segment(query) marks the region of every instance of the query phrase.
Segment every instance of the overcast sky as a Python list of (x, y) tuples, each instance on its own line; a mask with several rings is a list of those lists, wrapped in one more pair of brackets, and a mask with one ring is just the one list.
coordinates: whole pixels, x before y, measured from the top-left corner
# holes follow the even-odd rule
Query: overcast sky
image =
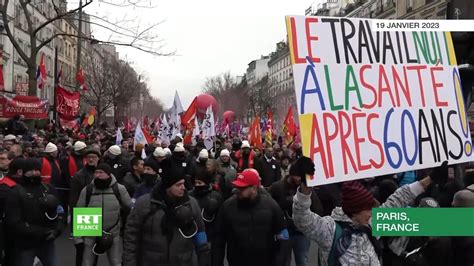
[[(159, 97), (167, 107), (171, 106), (175, 92), (177, 89), (185, 109), (193, 98), (199, 94), (206, 78), (228, 71), (233, 75), (242, 75), (245, 71), (249, 62), (273, 51), (277, 42), (286, 39), (285, 15), (304, 15), (304, 10), (316, 1), (312, 0), (241, 0), (237, 1), (205, 0), (194, 1), (190, 0), (149, 0), (156, 7), (152, 9), (128, 8), (113, 8), (109, 5), (100, 4), (100, 0), (85, 8), (86, 12), (96, 15), (102, 15), (107, 14), (110, 19), (124, 16), (126, 11), (128, 18), (135, 17), (143, 27), (156, 22), (165, 21), (155, 29), (166, 43), (165, 51), (176, 51), (178, 55), (171, 57), (156, 57), (128, 48), (118, 48), (121, 57), (133, 61), (133, 66), (140, 73), (145, 73), (149, 79), (149, 85), (153, 95)], [(124, 0), (107, 0), (114, 2), (120, 2)]]

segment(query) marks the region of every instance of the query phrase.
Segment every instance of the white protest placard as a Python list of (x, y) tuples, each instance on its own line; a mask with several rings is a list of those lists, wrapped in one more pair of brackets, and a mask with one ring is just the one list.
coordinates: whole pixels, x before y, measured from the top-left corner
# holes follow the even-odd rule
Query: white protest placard
[(449, 32), (377, 32), (372, 29), (371, 20), (333, 17), (288, 16), (286, 19), (290, 54), (293, 71), (304, 155), (311, 157), (316, 165), (316, 173), (307, 183), (313, 186), (438, 166), (445, 160), (451, 164), (472, 161), (472, 142), (452, 40)]

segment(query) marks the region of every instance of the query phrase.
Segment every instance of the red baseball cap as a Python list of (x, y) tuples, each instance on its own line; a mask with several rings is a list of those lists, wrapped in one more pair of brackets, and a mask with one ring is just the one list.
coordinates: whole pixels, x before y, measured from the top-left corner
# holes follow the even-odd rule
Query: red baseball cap
[(252, 186), (260, 186), (260, 180), (259, 173), (254, 169), (250, 168), (245, 170), (241, 172), (243, 173), (239, 173), (237, 177), (232, 183), (235, 187), (242, 188)]

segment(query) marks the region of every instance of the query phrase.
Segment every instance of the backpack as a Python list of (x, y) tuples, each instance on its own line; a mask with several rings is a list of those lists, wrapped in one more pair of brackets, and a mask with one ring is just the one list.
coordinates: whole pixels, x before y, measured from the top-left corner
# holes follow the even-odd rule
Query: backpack
[[(91, 197), (93, 193), (92, 192), (94, 186), (93, 184), (89, 184), (86, 188), (86, 202), (85, 206), (88, 207)], [(118, 184), (116, 181), (111, 187), (116, 198), (119, 202), (120, 205), (122, 205), (120, 192), (119, 191)]]

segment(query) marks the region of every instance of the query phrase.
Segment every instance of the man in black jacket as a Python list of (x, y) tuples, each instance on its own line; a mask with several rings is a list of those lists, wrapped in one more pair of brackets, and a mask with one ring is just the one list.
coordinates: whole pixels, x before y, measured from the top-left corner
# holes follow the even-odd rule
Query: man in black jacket
[(17, 184), (11, 191), (6, 204), (6, 217), (7, 223), (11, 231), (15, 236), (14, 242), (15, 246), (15, 265), (22, 266), (29, 266), (33, 265), (35, 257), (39, 258), (43, 265), (58, 265), (54, 242), (56, 238), (60, 235), (62, 222), (64, 211), (59, 202), (56, 191), (51, 185), (42, 183), (40, 174), (41, 164), (37, 159), (26, 159), (22, 165), (23, 175)]
[[(295, 261), (297, 266), (304, 266), (308, 265), (308, 257), (307, 257), (310, 247), (311, 240), (307, 237), (295, 227), (292, 217), (292, 212), (293, 198), (297, 191), (297, 189), (301, 183), (303, 178), (305, 178), (305, 174), (301, 170), (302, 168), (297, 165), (293, 165), (290, 169), (289, 174), (286, 178), (273, 184), (270, 188), (270, 193), (275, 200), (284, 211), (290, 237), (291, 246), (289, 248), (293, 250)], [(311, 199), (312, 203), (310, 208), (312, 212), (322, 215), (323, 211), (322, 205), (316, 193), (312, 193)], [(289, 266), (291, 262), (291, 256), (289, 256), (286, 265)]]
[(126, 174), (123, 180), (123, 184), (126, 188), (128, 193), (129, 193), (130, 197), (133, 197), (135, 191), (138, 186), (141, 182), (141, 176), (144, 172), (144, 163), (143, 159), (134, 157), (131, 161), (131, 171)]
[(199, 260), (199, 266), (209, 266), (209, 249), (203, 221), (200, 214), (200, 209), (196, 200), (188, 195), (184, 185), (185, 181), (184, 169), (166, 159), (162, 164), (161, 183), (153, 188), (152, 192), (137, 199), (135, 206), (129, 216), (125, 231), (124, 241), (123, 266), (143, 266), (160, 265), (164, 266), (187, 265), (193, 265), (193, 253), (196, 252)]
[(251, 266), (255, 265), (270, 266), (268, 265), (277, 266), (284, 265), (287, 259), (288, 253), (289, 236), (282, 210), (274, 200), (267, 195), (262, 194), (259, 190), (260, 185), (260, 178), (256, 169), (245, 169), (232, 183), (237, 189), (237, 194), (233, 196), (224, 202), (219, 211), (216, 228), (216, 236), (213, 246), (217, 249), (213, 255), (212, 262), (214, 266), (222, 266), (225, 255), (225, 247), (227, 243), (227, 259), (230, 266), (237, 266), (244, 265)]
[(264, 154), (261, 158), (257, 159), (256, 165), (255, 167), (259, 173), (262, 181), (262, 185), (266, 188), (270, 187), (273, 183), (279, 181), (281, 178), (281, 172), (279, 164), (273, 156), (274, 154), (273, 148), (270, 146), (266, 146)]

